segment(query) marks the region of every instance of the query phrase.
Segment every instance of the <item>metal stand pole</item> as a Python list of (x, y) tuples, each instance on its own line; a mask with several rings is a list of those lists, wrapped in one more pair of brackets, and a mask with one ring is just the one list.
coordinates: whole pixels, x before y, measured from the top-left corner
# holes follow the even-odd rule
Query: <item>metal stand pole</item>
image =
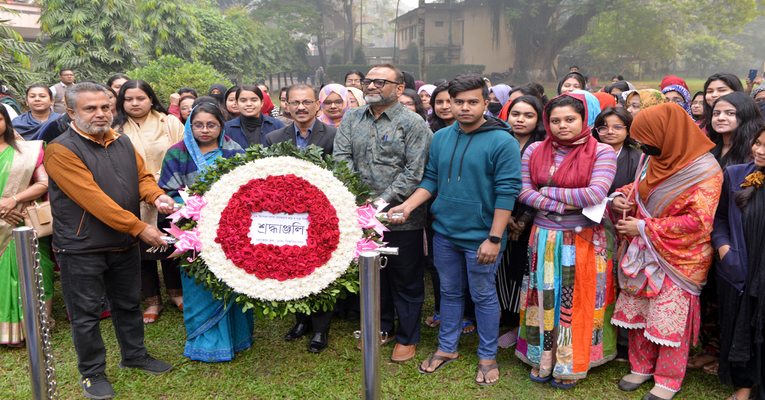
[(32, 400), (48, 399), (45, 372), (46, 368), (41, 329), (39, 300), (40, 296), (35, 268), (35, 260), (30, 240), (34, 237), (34, 231), (29, 227), (13, 228), (13, 237), (15, 241), (15, 245), (19, 279), (21, 302), (24, 314), (23, 321), (26, 337), (26, 346), (29, 362), (29, 369), (32, 393)]
[(379, 291), (380, 261), (380, 255), (375, 251), (361, 252), (359, 257), (360, 273), (360, 293), (361, 317), (362, 325), (361, 330), (364, 395), (365, 400), (377, 400), (381, 399), (380, 382), (380, 295)]
[(364, 399), (369, 400), (377, 400), (381, 399), (380, 380), (380, 295), (379, 285), (381, 264), (380, 254), (398, 255), (398, 248), (384, 248), (363, 252), (359, 255), (360, 275), (361, 320), (362, 324), (360, 336), (362, 343), (362, 355), (364, 391)]

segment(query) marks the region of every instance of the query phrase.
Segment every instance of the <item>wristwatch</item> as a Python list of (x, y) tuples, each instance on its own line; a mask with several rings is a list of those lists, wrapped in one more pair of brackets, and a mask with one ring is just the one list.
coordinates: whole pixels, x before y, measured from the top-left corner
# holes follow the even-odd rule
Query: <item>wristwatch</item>
[(488, 240), (492, 243), (496, 244), (501, 242), (501, 237), (497, 236), (490, 235), (488, 238)]

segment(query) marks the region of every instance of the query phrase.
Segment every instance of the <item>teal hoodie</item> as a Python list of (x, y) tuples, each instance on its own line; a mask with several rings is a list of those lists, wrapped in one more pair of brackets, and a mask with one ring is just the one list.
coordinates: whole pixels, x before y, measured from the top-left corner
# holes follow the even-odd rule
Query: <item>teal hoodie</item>
[[(429, 160), (423, 179), (419, 187), (424, 188), (437, 197), (431, 207), (431, 212), (436, 220), (433, 224), (433, 229), (458, 246), (476, 251), (489, 236), (495, 209), (513, 210), (516, 199), (522, 186), (519, 142), (511, 135), (509, 126), (497, 118), (485, 115), (486, 123), (469, 133), (461, 130), (458, 122), (435, 133), (430, 147)], [(506, 231), (502, 233), (501, 249), (505, 249), (507, 237)]]

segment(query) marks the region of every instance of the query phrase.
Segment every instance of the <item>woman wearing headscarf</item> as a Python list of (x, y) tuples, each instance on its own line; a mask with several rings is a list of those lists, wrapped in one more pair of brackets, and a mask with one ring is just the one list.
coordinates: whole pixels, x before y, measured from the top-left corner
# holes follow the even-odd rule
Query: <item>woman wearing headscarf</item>
[[(761, 128), (755, 135), (751, 148), (754, 161), (747, 164), (731, 166), (725, 171), (723, 189), (714, 222), (712, 242), (719, 255), (719, 267), (716, 271), (720, 313), (721, 351), (718, 376), (723, 384), (732, 384), (739, 389), (728, 399), (765, 399), (765, 369), (765, 350), (763, 332), (765, 325), (765, 189), (763, 185), (765, 166), (765, 128)], [(760, 387), (754, 397), (751, 392), (755, 385)]]
[(644, 154), (633, 184), (618, 189), (613, 195), (612, 209), (618, 216), (626, 216), (617, 223), (616, 229), (629, 243), (620, 254), (618, 278), (621, 289), (612, 321), (617, 326), (630, 329), (629, 344), (631, 372), (620, 381), (619, 389), (632, 392), (651, 379), (655, 381), (654, 387), (643, 399), (671, 399), (680, 390), (685, 374), (691, 338), (697, 338), (700, 323), (699, 296), (706, 282), (712, 258), (710, 235), (722, 185), (722, 171), (709, 151), (715, 146), (698, 128), (682, 107), (669, 103), (654, 106), (642, 111), (633, 122), (630, 134)]
[(580, 90), (578, 89), (571, 92), (572, 93), (578, 93), (584, 95), (586, 102), (588, 117), (587, 115), (587, 119), (590, 129), (601, 111), (600, 103), (598, 99), (594, 94), (589, 92), (585, 90)]
[(338, 127), (344, 114), (351, 108), (350, 105), (349, 93), (347, 89), (341, 85), (337, 84), (329, 84), (320, 90), (319, 97), (319, 105), (323, 113), (318, 119), (322, 122), (334, 127)]
[(601, 112), (609, 107), (615, 107), (617, 103), (616, 97), (611, 94), (603, 92), (597, 92), (591, 94), (598, 99), (600, 107)]
[[(138, 154), (142, 156), (146, 164), (146, 169), (159, 178), (164, 157), (168, 149), (183, 138), (183, 125), (178, 118), (169, 115), (150, 85), (142, 80), (129, 80), (121, 87), (117, 102), (117, 115), (114, 119), (115, 130), (128, 136)], [(155, 322), (163, 308), (159, 278), (157, 271), (157, 260), (161, 261), (165, 286), (168, 295), (180, 310), (183, 310), (181, 283), (177, 260), (167, 258), (168, 252), (149, 253), (146, 245), (142, 244), (141, 278), (142, 286), (148, 307), (144, 313), (144, 323), (149, 324)], [(160, 218), (154, 205), (141, 202), (141, 221), (156, 227)]]
[(616, 155), (612, 147), (598, 142), (591, 134), (587, 100), (583, 93), (568, 93), (552, 99), (545, 107), (543, 116), (547, 135), (546, 140), (529, 145), (522, 158), (523, 188), (517, 200), (537, 210), (529, 241), (530, 273), (525, 276), (521, 295), (520, 334), (515, 353), (522, 361), (532, 366), (530, 380), (544, 384), (554, 378), (552, 386), (569, 390), (587, 376), (589, 369), (613, 359), (616, 354), (615, 329), (610, 322), (615, 294), (611, 263), (608, 256), (605, 230), (601, 224), (590, 219), (581, 212), (583, 208), (601, 204), (606, 197), (616, 172)]
[(219, 104), (225, 104), (225, 100), (224, 95), (227, 91), (227, 87), (222, 84), (213, 84), (210, 88), (208, 95), (213, 97), (217, 100)]
[(354, 87), (346, 87), (350, 94), (349, 101), (350, 99), (350, 108), (354, 108), (366, 105), (366, 102), (362, 90), (358, 89)]
[(486, 113), (492, 116), (497, 117), (505, 105), (508, 103), (509, 95), (512, 89), (507, 85), (503, 84), (499, 84), (489, 88), (489, 104)]
[(689, 91), (685, 87), (681, 85), (676, 85), (668, 85), (661, 89), (661, 93), (665, 96), (666, 100), (678, 104), (686, 110), (691, 117), (693, 117), (690, 106), (690, 100), (691, 100)]
[(433, 110), (430, 99), (434, 91), (437, 87), (433, 85), (429, 84), (425, 84), (419, 88), (416, 92), (420, 97), (427, 111), (428, 115), (432, 114)]
[[(197, 285), (194, 277), (184, 273), (181, 278), (185, 308), (183, 313), (187, 336), (183, 355), (193, 360), (208, 362), (228, 361), (234, 358), (236, 352), (249, 348), (253, 341), (252, 335), (254, 324), (252, 309), (243, 313), (242, 307), (231, 301), (227, 304), (215, 299), (210, 292)], [(225, 135), (223, 114), (216, 104), (202, 102), (195, 107), (186, 122), (182, 141), (169, 148), (164, 158), (161, 176), (158, 183), (177, 203), (184, 203), (178, 191), (193, 185), (197, 180), (198, 176), (215, 165), (217, 159), (221, 157), (227, 159), (244, 152), (234, 140)]]

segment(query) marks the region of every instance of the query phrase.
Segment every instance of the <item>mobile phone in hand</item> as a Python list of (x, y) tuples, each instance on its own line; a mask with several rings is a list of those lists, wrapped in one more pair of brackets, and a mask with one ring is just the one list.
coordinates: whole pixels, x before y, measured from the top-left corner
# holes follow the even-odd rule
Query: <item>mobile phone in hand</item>
[(756, 79), (758, 71), (757, 69), (750, 69), (749, 71), (748, 78), (750, 82), (754, 82), (755, 78)]

